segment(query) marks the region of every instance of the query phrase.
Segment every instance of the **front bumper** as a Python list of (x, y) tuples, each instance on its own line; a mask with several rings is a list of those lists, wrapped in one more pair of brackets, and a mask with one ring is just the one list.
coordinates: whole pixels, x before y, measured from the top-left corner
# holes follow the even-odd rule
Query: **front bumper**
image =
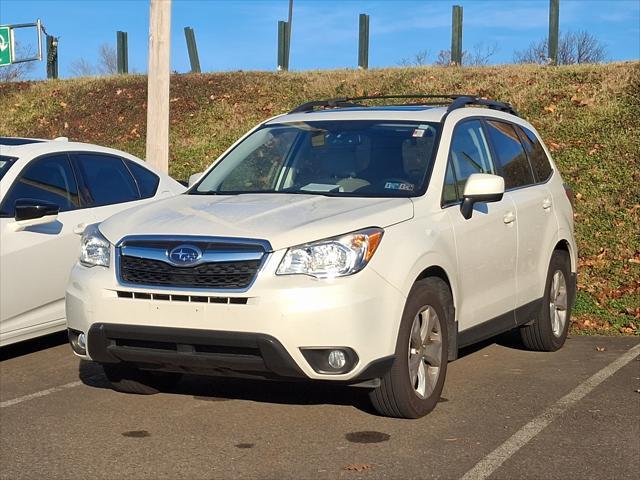
[[(104, 363), (127, 362), (146, 368), (187, 372), (328, 380), (354, 383), (382, 376), (392, 365), (398, 329), (405, 301), (404, 296), (369, 267), (351, 277), (320, 280), (304, 276), (277, 276), (273, 273), (280, 259), (271, 257), (252, 286), (246, 293), (228, 293), (208, 291), (173, 291), (119, 286), (112, 268), (74, 266), (66, 297), (67, 322), (69, 328), (87, 335), (87, 354), (80, 357)], [(328, 373), (316, 371), (302, 353), (304, 349), (343, 347), (354, 350), (358, 362), (346, 373)]]
[[(89, 343), (88, 347), (92, 353), (92, 360), (102, 363), (114, 363), (125, 362), (143, 369), (193, 373), (270, 378), (305, 379), (305, 375), (278, 340), (268, 335), (237, 332), (214, 331), (101, 323), (92, 325), (88, 334)], [(356, 383), (380, 377), (391, 367), (394, 357), (390, 356), (374, 361), (350, 383)]]

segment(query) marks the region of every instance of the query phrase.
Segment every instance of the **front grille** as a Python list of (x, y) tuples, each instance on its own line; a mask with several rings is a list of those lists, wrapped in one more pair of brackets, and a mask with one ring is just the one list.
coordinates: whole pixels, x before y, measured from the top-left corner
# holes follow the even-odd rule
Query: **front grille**
[[(245, 290), (251, 285), (260, 268), (265, 255), (270, 249), (270, 244), (261, 240), (226, 239), (217, 237), (128, 237), (118, 247), (118, 277), (124, 284), (156, 287), (233, 290)], [(191, 266), (175, 265), (169, 257), (171, 250), (179, 246), (193, 246), (202, 252), (199, 262)], [(187, 297), (174, 296), (166, 300), (179, 301), (201, 301)], [(212, 300), (205, 298), (208, 303)], [(136, 298), (143, 298), (136, 294)], [(157, 299), (162, 299), (159, 294)]]
[(187, 288), (191, 287), (196, 288), (243, 289), (250, 285), (259, 268), (261, 261), (256, 260), (233, 262), (208, 263), (189, 267), (176, 267), (161, 261), (126, 256), (122, 256), (120, 260), (120, 276), (123, 281), (132, 284), (155, 286), (171, 286)]

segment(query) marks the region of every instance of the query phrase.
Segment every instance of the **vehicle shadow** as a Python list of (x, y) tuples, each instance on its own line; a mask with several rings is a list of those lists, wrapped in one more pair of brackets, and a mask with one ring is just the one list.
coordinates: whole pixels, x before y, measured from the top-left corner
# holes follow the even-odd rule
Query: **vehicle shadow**
[[(241, 400), (265, 403), (288, 405), (320, 405), (327, 404), (349, 406), (369, 414), (378, 415), (374, 410), (367, 396), (368, 389), (338, 385), (328, 382), (281, 381), (186, 374), (176, 386), (163, 392), (179, 395), (188, 396), (200, 401), (218, 401)], [(79, 364), (79, 378), (85, 384), (94, 388), (111, 389), (111, 385), (104, 375), (102, 368), (96, 363), (82, 360)], [(459, 358), (469, 355), (493, 344), (498, 344), (509, 348), (524, 349), (517, 332), (509, 332), (460, 350)]]
[(481, 350), (491, 345), (496, 344), (507, 348), (519, 350), (526, 350), (526, 348), (522, 342), (519, 331), (515, 329), (477, 343), (460, 349), (458, 355), (458, 360)]
[[(200, 401), (216, 401), (243, 400), (264, 403), (295, 405), (314, 405), (329, 404), (351, 406), (367, 413), (374, 413), (367, 396), (367, 390), (362, 388), (356, 388), (330, 384), (329, 382), (293, 382), (215, 376), (195, 375), (185, 374), (177, 386), (163, 392), (192, 397)], [(111, 389), (111, 385), (104, 375), (102, 368), (96, 363), (82, 360), (79, 364), (79, 378), (86, 385), (96, 388)]]
[(68, 342), (66, 331), (62, 331), (29, 340), (16, 343), (0, 348), (0, 361), (8, 360), (33, 353), (39, 351), (58, 346)]

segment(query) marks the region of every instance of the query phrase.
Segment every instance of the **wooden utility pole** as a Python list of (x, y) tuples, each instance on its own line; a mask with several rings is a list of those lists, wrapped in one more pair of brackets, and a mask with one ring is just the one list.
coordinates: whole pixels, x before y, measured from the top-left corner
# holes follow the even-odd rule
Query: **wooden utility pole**
[(559, 26), (559, 0), (550, 0), (549, 19), (548, 51), (548, 57), (551, 65), (557, 65), (558, 61)]
[(148, 86), (147, 111), (146, 159), (149, 164), (164, 173), (168, 173), (169, 104), (170, 66), (170, 38), (171, 0), (150, 0), (149, 48), (148, 59)]

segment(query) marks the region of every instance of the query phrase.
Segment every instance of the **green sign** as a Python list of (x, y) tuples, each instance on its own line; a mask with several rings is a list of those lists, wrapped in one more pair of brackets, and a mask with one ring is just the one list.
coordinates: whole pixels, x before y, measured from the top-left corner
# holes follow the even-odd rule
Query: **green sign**
[(12, 62), (12, 57), (10, 37), (10, 27), (0, 27), (0, 66), (5, 65), (10, 65)]

